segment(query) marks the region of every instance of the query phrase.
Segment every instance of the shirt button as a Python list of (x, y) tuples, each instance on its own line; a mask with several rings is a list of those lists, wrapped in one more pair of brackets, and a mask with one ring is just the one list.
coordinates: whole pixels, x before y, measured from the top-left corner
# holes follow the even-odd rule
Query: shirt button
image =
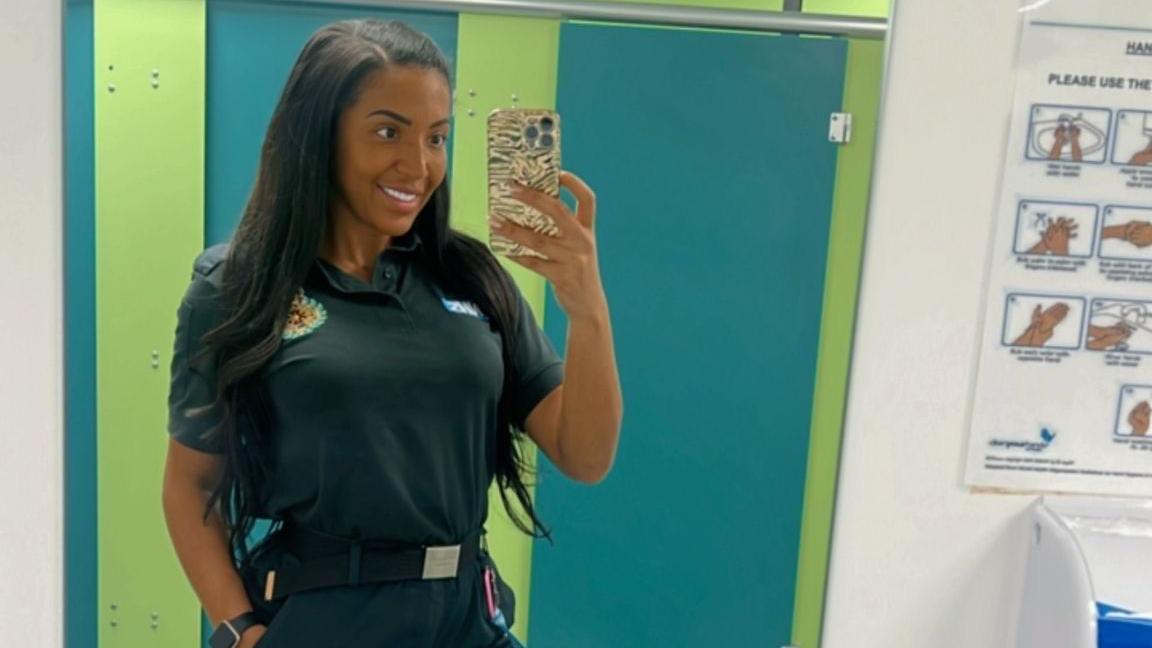
[(384, 277), (387, 279), (392, 279), (394, 274), (392, 270), (390, 269), (385, 269), (384, 272)]

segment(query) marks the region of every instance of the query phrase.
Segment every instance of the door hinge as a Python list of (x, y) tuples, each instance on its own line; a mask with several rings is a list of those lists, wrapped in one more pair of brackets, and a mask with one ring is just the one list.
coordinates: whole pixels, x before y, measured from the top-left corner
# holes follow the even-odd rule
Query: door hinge
[(852, 127), (852, 115), (849, 113), (832, 113), (830, 117), (829, 128), (829, 141), (835, 143), (847, 143), (851, 141)]

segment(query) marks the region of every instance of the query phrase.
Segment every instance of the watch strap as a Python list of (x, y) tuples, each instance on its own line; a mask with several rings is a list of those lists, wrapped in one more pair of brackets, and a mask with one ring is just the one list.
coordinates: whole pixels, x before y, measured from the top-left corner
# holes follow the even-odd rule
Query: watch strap
[(239, 644), (242, 634), (249, 628), (259, 623), (254, 613), (249, 611), (227, 620), (219, 624), (208, 640), (210, 648), (233, 648)]

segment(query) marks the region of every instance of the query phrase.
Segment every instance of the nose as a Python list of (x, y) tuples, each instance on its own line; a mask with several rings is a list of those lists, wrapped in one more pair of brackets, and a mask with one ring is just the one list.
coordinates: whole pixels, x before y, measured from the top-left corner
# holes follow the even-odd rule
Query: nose
[(405, 177), (416, 179), (423, 179), (428, 173), (429, 156), (422, 142), (417, 141), (408, 143), (401, 151), (396, 163), (397, 168)]

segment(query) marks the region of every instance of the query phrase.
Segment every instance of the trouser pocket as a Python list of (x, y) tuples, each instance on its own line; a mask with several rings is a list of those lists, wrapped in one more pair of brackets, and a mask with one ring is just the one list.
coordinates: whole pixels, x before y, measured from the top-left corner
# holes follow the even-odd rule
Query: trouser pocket
[(285, 598), (269, 601), (265, 600), (265, 586), (269, 572), (288, 564), (300, 563), (296, 557), (284, 551), (278, 535), (274, 534), (253, 550), (247, 561), (238, 566), (237, 570), (255, 614), (261, 624), (269, 626), (284, 604)]
[(481, 550), (479, 560), (482, 568), (481, 585), (484, 591), (484, 599), (486, 606), (486, 613), (489, 620), (499, 629), (506, 632), (515, 622), (516, 601), (514, 592), (500, 576), (495, 564), (488, 552)]

